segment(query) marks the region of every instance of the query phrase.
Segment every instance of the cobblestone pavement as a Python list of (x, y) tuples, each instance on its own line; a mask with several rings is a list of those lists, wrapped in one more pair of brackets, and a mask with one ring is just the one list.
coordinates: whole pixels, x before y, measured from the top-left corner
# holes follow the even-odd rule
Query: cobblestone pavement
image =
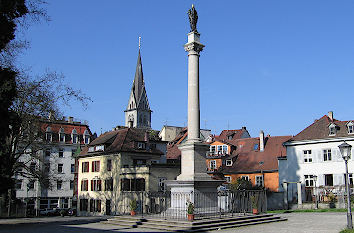
[[(160, 231), (137, 228), (123, 228), (108, 224), (103, 224), (99, 222), (105, 218), (89, 217), (52, 217), (48, 218), (16, 219), (0, 219), (0, 233), (51, 233), (103, 233), (126, 232), (164, 232)], [(346, 213), (290, 213), (288, 214), (281, 214), (282, 217), (288, 218), (288, 221), (250, 226), (213, 231), (215, 233), (229, 233), (233, 232), (244, 233), (253, 233), (257, 232), (272, 233), (290, 233), (294, 232), (299, 233), (340, 233), (338, 232), (346, 227)]]

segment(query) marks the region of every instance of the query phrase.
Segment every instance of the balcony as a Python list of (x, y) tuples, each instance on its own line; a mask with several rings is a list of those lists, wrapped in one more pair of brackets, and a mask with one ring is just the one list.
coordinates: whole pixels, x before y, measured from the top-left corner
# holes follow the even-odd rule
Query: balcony
[(216, 168), (207, 168), (207, 174), (213, 174), (218, 173), (218, 169)]
[(145, 165), (143, 166), (123, 166), (121, 169), (121, 174), (146, 174), (150, 173), (150, 167)]
[(208, 152), (207, 153), (206, 158), (221, 158), (226, 156), (227, 154), (228, 156), (227, 151), (210, 151)]

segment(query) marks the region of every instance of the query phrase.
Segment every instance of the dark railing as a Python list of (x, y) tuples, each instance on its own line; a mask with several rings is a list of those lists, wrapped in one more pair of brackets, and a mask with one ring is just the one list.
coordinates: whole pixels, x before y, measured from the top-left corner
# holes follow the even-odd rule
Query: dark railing
[(119, 215), (130, 214), (130, 202), (134, 199), (137, 203), (136, 215), (170, 219), (186, 219), (187, 209), (187, 203), (190, 202), (194, 203), (194, 213), (196, 218), (216, 217), (229, 216), (252, 213), (252, 196), (254, 196), (258, 211), (261, 213), (265, 213), (267, 208), (266, 203), (266, 193), (262, 190), (252, 190), (232, 191), (207, 192), (181, 192), (177, 193), (165, 192), (123, 192), (120, 194), (117, 208)]

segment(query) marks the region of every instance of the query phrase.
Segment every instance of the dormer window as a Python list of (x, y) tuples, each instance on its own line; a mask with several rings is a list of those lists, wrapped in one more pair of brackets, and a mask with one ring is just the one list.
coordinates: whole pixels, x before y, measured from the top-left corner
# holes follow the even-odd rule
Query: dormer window
[(78, 135), (76, 129), (73, 129), (72, 134), (72, 143), (74, 144), (78, 143)]
[(90, 142), (90, 135), (87, 129), (84, 131), (84, 142), (85, 144), (89, 144)]
[(146, 147), (146, 143), (142, 142), (138, 142), (138, 149), (145, 149)]
[(63, 128), (60, 128), (59, 133), (59, 141), (61, 142), (65, 142), (65, 132)]
[(95, 147), (95, 151), (104, 151), (104, 145), (99, 145)]
[(349, 122), (347, 125), (348, 134), (354, 134), (354, 126), (353, 122)]
[(329, 127), (329, 136), (335, 136), (336, 134), (336, 125), (332, 123)]
[(51, 127), (47, 127), (45, 137), (47, 138), (45, 138), (47, 142), (52, 142), (52, 134)]
[(232, 166), (233, 163), (231, 159), (227, 159), (229, 160), (226, 160), (226, 166)]

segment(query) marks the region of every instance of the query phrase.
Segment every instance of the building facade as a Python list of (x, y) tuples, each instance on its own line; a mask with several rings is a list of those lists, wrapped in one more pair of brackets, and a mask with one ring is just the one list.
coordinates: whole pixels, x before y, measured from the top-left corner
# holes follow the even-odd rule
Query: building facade
[[(280, 177), (279, 178), (280, 185), (286, 182), (301, 182), (302, 201), (312, 201), (315, 187), (319, 190), (319, 195), (326, 191), (335, 193), (344, 190), (345, 178), (345, 164), (340, 153), (338, 146), (344, 142), (354, 146), (354, 121), (342, 121), (336, 120), (333, 116), (333, 112), (329, 112), (328, 114), (315, 121), (310, 125), (284, 144), (286, 146), (287, 156), (279, 160)], [(348, 162), (350, 184), (353, 184), (352, 174), (354, 169), (353, 155)], [(296, 198), (296, 192), (292, 198)], [(314, 179), (316, 175), (317, 180)]]
[(128, 195), (139, 195), (136, 193), (149, 192), (162, 192), (166, 191), (165, 180), (175, 179), (180, 172), (180, 168), (173, 164), (166, 164), (166, 142), (160, 140), (158, 136), (158, 132), (145, 129), (131, 128), (125, 128), (114, 130), (101, 135), (82, 151), (79, 157), (79, 207), (78, 212), (81, 216), (110, 214), (115, 215), (127, 212), (128, 208), (128, 204), (125, 198)]
[[(76, 198), (76, 193), (77, 179), (75, 153), (79, 152), (82, 146), (90, 143), (92, 136), (89, 126), (80, 122), (76, 121), (71, 116), (66, 120), (41, 120), (40, 125), (42, 138), (32, 146), (32, 150), (36, 146), (35, 156), (26, 153), (21, 156), (19, 160), (23, 166), (17, 171), (15, 176), (16, 180), (16, 197), (28, 203), (28, 208), (38, 211), (47, 208), (70, 208), (75, 206)], [(31, 149), (27, 149), (27, 152), (31, 152)], [(31, 175), (38, 174), (39, 176)]]

